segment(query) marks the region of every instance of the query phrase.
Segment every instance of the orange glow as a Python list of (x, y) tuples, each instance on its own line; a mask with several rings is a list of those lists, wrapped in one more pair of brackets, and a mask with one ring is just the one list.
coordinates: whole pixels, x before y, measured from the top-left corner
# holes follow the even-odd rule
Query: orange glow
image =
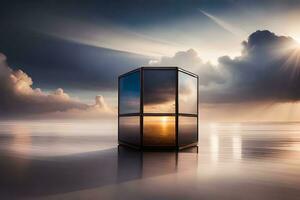
[(168, 119), (168, 117), (161, 117), (160, 120), (161, 122), (163, 127), (167, 127)]
[(174, 145), (175, 143), (175, 117), (163, 116), (158, 116), (152, 117), (144, 117), (144, 144), (150, 146), (162, 145), (163, 146)]

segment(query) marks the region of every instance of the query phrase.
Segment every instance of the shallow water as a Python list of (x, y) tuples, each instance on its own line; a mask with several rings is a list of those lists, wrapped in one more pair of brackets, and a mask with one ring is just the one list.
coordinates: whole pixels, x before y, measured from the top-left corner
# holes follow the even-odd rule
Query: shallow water
[(114, 122), (84, 121), (67, 121), (63, 122), (47, 121), (0, 122), (0, 199), (150, 199), (277, 199), (300, 199), (300, 123), (213, 123), (201, 124), (200, 129), (198, 148), (193, 148), (179, 153), (171, 152), (139, 152), (117, 146), (117, 129)]

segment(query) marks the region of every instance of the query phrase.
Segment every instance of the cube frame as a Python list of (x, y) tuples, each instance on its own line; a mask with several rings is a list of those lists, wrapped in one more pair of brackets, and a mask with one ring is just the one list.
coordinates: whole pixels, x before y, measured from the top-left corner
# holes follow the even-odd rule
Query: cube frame
[[(154, 67), (142, 67), (135, 69), (123, 74), (118, 77), (118, 144), (141, 150), (179, 150), (190, 147), (197, 146), (199, 138), (198, 139), (199, 125), (199, 79), (198, 75), (175, 66), (167, 67)], [(176, 86), (175, 109), (175, 113), (144, 113), (144, 103), (143, 99), (144, 95), (144, 72), (147, 70), (176, 70)], [(143, 119), (148, 116), (171, 116), (175, 117), (175, 146), (145, 146), (143, 143), (144, 120)], [(140, 107), (138, 113), (126, 113), (120, 114), (120, 79), (129, 75), (136, 72), (140, 72)], [(179, 74), (180, 72), (184, 73), (197, 79), (197, 110), (196, 114), (188, 113), (179, 113)], [(132, 144), (124, 140), (120, 139), (120, 117), (129, 117), (132, 116), (138, 116), (140, 122), (139, 127), (140, 125), (140, 145)], [(197, 138), (195, 142), (182, 146), (179, 145), (179, 116), (188, 117), (192, 117), (197, 118)]]

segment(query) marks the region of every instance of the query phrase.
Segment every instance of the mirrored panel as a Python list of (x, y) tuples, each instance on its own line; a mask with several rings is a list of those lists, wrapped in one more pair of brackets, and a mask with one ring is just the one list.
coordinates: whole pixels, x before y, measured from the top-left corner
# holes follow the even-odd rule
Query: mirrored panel
[(179, 146), (184, 146), (192, 143), (197, 142), (197, 117), (191, 117), (179, 116), (178, 121), (178, 138)]
[(119, 103), (120, 109), (119, 107), (120, 114), (135, 113), (139, 113), (140, 111), (140, 71), (129, 74), (129, 75), (120, 78), (119, 89), (120, 94), (119, 99), (120, 105)]
[(173, 146), (176, 144), (175, 127), (175, 117), (171, 116), (147, 116), (143, 119), (144, 124), (143, 131), (143, 142), (144, 146)]
[(197, 114), (197, 78), (189, 75), (185, 73), (179, 71), (178, 90), (179, 98), (178, 96), (179, 102), (179, 113), (193, 114)]
[(144, 113), (175, 113), (175, 108), (176, 88), (176, 76), (177, 70), (153, 70), (147, 69), (149, 70), (144, 70)]
[(119, 117), (119, 138), (121, 141), (136, 145), (140, 145), (140, 117), (138, 116), (132, 116), (128, 117)]

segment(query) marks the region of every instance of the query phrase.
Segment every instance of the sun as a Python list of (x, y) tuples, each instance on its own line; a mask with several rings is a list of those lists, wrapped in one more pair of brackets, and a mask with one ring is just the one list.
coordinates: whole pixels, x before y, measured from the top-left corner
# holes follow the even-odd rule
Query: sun
[(160, 119), (162, 124), (166, 124), (168, 120), (168, 117), (164, 116), (165, 117), (161, 117), (161, 119)]

